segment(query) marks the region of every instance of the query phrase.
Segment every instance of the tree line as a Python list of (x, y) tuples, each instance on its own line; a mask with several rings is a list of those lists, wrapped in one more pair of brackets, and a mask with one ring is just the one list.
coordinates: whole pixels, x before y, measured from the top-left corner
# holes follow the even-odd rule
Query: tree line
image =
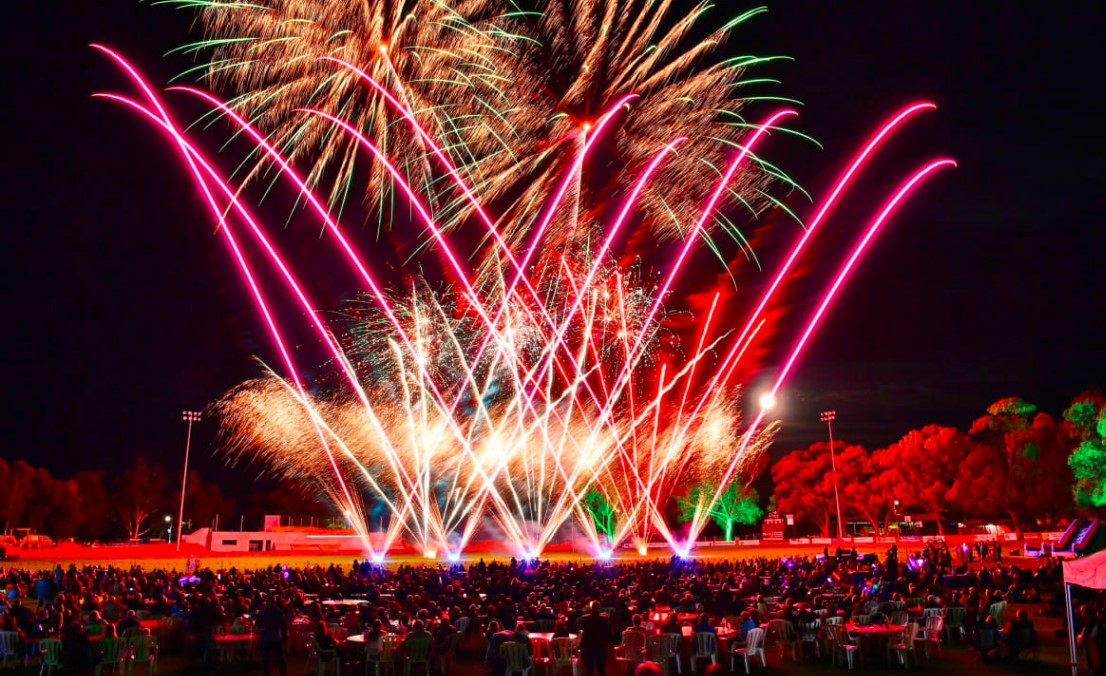
[(1017, 396), (997, 400), (966, 431), (935, 424), (911, 431), (887, 447), (871, 451), (860, 446), (835, 440), (832, 460), (828, 441), (787, 453), (772, 465), (771, 474), (775, 484), (774, 507), (783, 513), (794, 514), (797, 521), (828, 536), (836, 512), (835, 485), (838, 489), (843, 520), (868, 521), (880, 535), (886, 533), (893, 521), (900, 521), (908, 514), (924, 514), (935, 520), (939, 530), (945, 521), (964, 520), (1004, 521), (1018, 531), (1051, 526), (1076, 513), (1106, 513), (1106, 395), (1098, 391), (1078, 394), (1058, 420)]
[[(7, 461), (0, 457), (0, 534), (11, 534), (16, 528), (25, 528), (60, 539), (74, 538), (80, 541), (106, 541), (165, 536), (170, 525), (176, 530), (180, 499), (181, 473), (168, 471), (163, 465), (139, 455), (130, 468), (109, 480), (104, 469), (79, 471), (70, 478), (56, 478), (45, 468), (33, 466), (23, 460)], [(281, 484), (271, 490), (255, 492), (246, 499), (240, 511), (237, 499), (225, 496), (217, 484), (207, 481), (193, 469), (188, 474), (184, 514), (185, 531), (212, 525), (217, 514), (224, 518), (240, 514), (255, 522), (264, 514), (325, 515), (329, 511), (304, 496), (298, 487)]]

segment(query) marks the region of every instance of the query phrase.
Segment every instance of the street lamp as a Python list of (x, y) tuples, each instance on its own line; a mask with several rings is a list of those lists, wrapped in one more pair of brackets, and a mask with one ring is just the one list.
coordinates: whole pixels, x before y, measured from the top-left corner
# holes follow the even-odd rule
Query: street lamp
[(836, 410), (822, 411), (820, 415), (820, 420), (826, 423), (828, 428), (831, 456), (831, 464), (834, 474), (834, 485), (837, 521), (838, 540), (843, 538), (843, 524), (841, 514), (837, 475), (832, 428), (832, 423), (836, 418)]
[(202, 416), (202, 412), (186, 410), (182, 414), (182, 418), (187, 424), (186, 446), (185, 451), (184, 470), (182, 476), (181, 498), (178, 522), (177, 549), (179, 551), (181, 547), (181, 538), (183, 531), (183, 513), (184, 509), (190, 446), (191, 433), (193, 423), (198, 422)]
[(167, 532), (167, 542), (172, 542), (172, 519), (171, 515), (166, 514), (164, 518), (166, 524)]

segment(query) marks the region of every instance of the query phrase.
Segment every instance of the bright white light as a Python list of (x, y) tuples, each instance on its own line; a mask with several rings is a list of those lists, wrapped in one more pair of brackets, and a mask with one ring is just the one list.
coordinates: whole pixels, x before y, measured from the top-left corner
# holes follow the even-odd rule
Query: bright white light
[(681, 548), (676, 550), (676, 554), (678, 558), (683, 559), (689, 559), (689, 550), (685, 548)]
[(437, 555), (437, 551), (432, 549), (428, 549), (424, 551), (424, 558), (429, 559), (435, 559)]
[(449, 552), (447, 556), (448, 560), (452, 562), (456, 562), (460, 560), (460, 552)]
[(382, 564), (384, 561), (384, 557), (383, 553), (377, 553), (372, 555), (372, 561), (377, 564)]
[(611, 559), (612, 555), (611, 550), (607, 549), (600, 549), (598, 553), (599, 559), (606, 561)]
[(771, 392), (767, 392), (760, 396), (759, 402), (762, 409), (767, 410), (774, 408), (777, 402), (775, 396)]
[(646, 546), (639, 546), (637, 552), (638, 550), (639, 555), (643, 556), (647, 555), (648, 551), (648, 550)]

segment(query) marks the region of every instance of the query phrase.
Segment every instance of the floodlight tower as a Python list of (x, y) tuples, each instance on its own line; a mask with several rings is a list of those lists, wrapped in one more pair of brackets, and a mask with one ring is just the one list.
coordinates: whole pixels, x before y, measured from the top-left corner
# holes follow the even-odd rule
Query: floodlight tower
[(184, 470), (182, 476), (181, 498), (178, 522), (177, 537), (177, 550), (179, 551), (181, 547), (181, 537), (183, 533), (183, 513), (184, 509), (190, 446), (191, 433), (193, 423), (200, 421), (202, 413), (198, 411), (185, 410), (182, 414), (182, 418), (187, 424), (186, 446), (185, 451)]
[(826, 423), (828, 428), (831, 457), (831, 464), (834, 474), (834, 486), (837, 522), (837, 531), (838, 539), (843, 539), (843, 524), (841, 514), (838, 484), (832, 428), (832, 423), (836, 418), (836, 410), (822, 411), (820, 415), (820, 420)]

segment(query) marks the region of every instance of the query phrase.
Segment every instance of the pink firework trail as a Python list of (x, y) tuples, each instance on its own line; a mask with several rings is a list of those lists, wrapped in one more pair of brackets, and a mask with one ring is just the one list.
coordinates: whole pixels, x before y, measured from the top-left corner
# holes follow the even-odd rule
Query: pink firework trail
[[(597, 555), (630, 540), (642, 552), (657, 537), (679, 553), (691, 550), (712, 507), (749, 459), (764, 451), (774, 435), (764, 408), (743, 428), (731, 375), (765, 324), (764, 311), (855, 176), (901, 124), (934, 105), (922, 102), (900, 110), (872, 136), (837, 181), (738, 333), (721, 328), (718, 293), (687, 352), (677, 360), (656, 358), (662, 343), (659, 316), (731, 187), (781, 120), (796, 114), (782, 109), (754, 128), (711, 190), (700, 215), (655, 288), (615, 261), (616, 246), (646, 192), (689, 189), (657, 182), (658, 171), (686, 139), (679, 137), (660, 147), (612, 213), (610, 224), (583, 261), (545, 245), (545, 235), (566, 212), (566, 195), (582, 178), (585, 161), (617, 115), (635, 115), (633, 93), (617, 99), (594, 124), (581, 126), (570, 167), (551, 190), (520, 250), (512, 250), (464, 173), (453, 164), (442, 143), (421, 127), (402, 99), (356, 66), (336, 59), (323, 59), (355, 74), (386, 101), (438, 163), (487, 236), (491, 250), (468, 252), (443, 228), (386, 153), (349, 121), (314, 109), (300, 113), (328, 119), (339, 133), (349, 134), (385, 168), (447, 263), (453, 285), (439, 293), (418, 277), (401, 291), (390, 293), (316, 194), (263, 133), (218, 98), (194, 88), (174, 88), (206, 101), (232, 121), (295, 188), (322, 223), (372, 303), (351, 320), (359, 332), (337, 336), (321, 318), (297, 272), (241, 199), (242, 186), (232, 185), (179, 126), (139, 72), (112, 50), (97, 46), (125, 70), (145, 101), (103, 94), (139, 113), (172, 139), (215, 220), (278, 351), (284, 371), (224, 399), (219, 410), (238, 441), (279, 470), (317, 485), (349, 519), (374, 559), (393, 547), (400, 537), (427, 556), (458, 556), (482, 528), (497, 525), (515, 555), (538, 556), (570, 519), (578, 522)], [(263, 288), (254, 262), (236, 233), (243, 228), (280, 281), (343, 377), (339, 393), (314, 392), (304, 380), (273, 310), (275, 294)], [(777, 393), (874, 236), (918, 186), (953, 161), (937, 159), (914, 172), (889, 198), (846, 258), (784, 360), (770, 393)], [(667, 503), (683, 485), (708, 479), (713, 482), (681, 543), (664, 517)], [(386, 532), (370, 533), (365, 506), (371, 502), (391, 514)], [(504, 262), (493, 277), (480, 279), (465, 265), (474, 258)], [(535, 278), (533, 269), (555, 271)]]

